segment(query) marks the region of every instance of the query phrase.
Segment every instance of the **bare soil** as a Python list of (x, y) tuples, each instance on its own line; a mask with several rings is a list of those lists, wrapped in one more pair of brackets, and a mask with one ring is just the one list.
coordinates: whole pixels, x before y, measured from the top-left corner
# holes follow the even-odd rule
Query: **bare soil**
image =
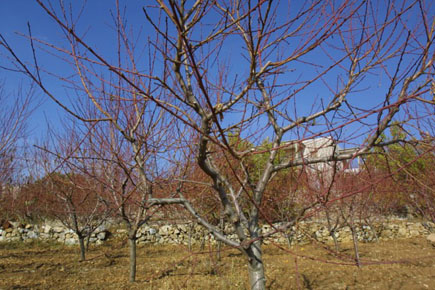
[[(86, 261), (79, 262), (78, 248), (41, 242), (0, 244), (0, 289), (248, 289), (245, 258), (239, 251), (229, 248), (223, 248), (221, 261), (217, 261), (215, 249), (208, 245), (202, 252), (198, 247), (190, 252), (185, 246), (169, 246), (147, 245), (138, 247), (138, 268), (137, 283), (128, 283), (128, 251), (126, 243), (118, 240), (112, 240), (100, 246), (94, 246), (89, 250)], [(435, 289), (435, 247), (422, 238), (406, 239), (366, 244), (360, 243), (361, 258), (365, 264), (360, 268), (356, 267), (352, 257), (353, 249), (351, 244), (343, 244), (339, 255), (321, 245), (314, 244), (289, 248), (284, 245), (281, 249), (273, 245), (264, 246), (267, 281), (268, 288), (275, 289)]]

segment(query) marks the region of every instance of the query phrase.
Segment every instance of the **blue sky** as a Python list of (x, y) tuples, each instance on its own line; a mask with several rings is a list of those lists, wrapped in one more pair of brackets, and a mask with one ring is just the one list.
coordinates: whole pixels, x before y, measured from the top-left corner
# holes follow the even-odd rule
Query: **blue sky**
[[(65, 46), (64, 35), (57, 25), (35, 1), (28, 0), (8, 1), (2, 0), (0, 12), (0, 32), (14, 49), (18, 56), (28, 61), (32, 60), (31, 56), (32, 52), (29, 41), (20, 34), (28, 35), (28, 27), (26, 23), (30, 23), (33, 37), (61, 46)], [(114, 6), (107, 4), (115, 1), (96, 0), (86, 2), (86, 8), (80, 19), (83, 29), (87, 31), (87, 40), (100, 51), (104, 52), (104, 48), (112, 45), (113, 22), (110, 18), (110, 11)], [(43, 102), (32, 115), (29, 123), (30, 139), (39, 139), (45, 135), (48, 121), (51, 126), (56, 128), (60, 120), (66, 114), (63, 110), (37, 89), (35, 95), (38, 103)], [(29, 84), (29, 80), (21, 74), (0, 69), (0, 80), (5, 82), (5, 90), (13, 96), (18, 86), (22, 85), (26, 88)], [(71, 69), (64, 62), (38, 48), (37, 49), (38, 62), (42, 69), (54, 70), (56, 73)], [(71, 95), (58, 81), (48, 76), (43, 76), (44, 82), (58, 98), (68, 103)], [(0, 49), (0, 65), (9, 68), (14, 68), (7, 59), (8, 55)], [(127, 12), (136, 16), (132, 18), (140, 27), (143, 15), (142, 11), (135, 11), (131, 9)], [(138, 2), (137, 3), (144, 3), (140, 1), (133, 0), (128, 3)], [(75, 4), (74, 9), (79, 9), (81, 6)], [(82, 1), (72, 1), (77, 3)]]
[[(44, 41), (63, 47), (67, 47), (63, 34), (56, 23), (49, 17), (35, 1), (26, 0), (8, 1), (2, 0), (0, 14), (0, 32), (14, 49), (18, 55), (27, 61), (32, 62), (30, 43), (23, 37), (15, 33), (17, 32), (27, 34), (27, 21), (31, 26), (33, 36)], [(115, 36), (110, 10), (113, 9), (115, 1), (94, 0), (87, 2), (86, 7), (80, 19), (80, 29), (88, 43), (100, 53), (109, 59), (113, 58), (114, 44), (113, 40)], [(45, 101), (32, 116), (29, 125), (32, 140), (41, 138), (46, 131), (47, 122), (52, 126), (56, 127), (59, 123), (60, 118), (65, 115), (64, 111), (40, 92), (36, 91), (36, 97)], [(366, 106), (374, 105), (385, 92), (388, 81), (381, 72), (366, 76), (359, 92), (350, 95), (353, 103)], [(151, 30), (146, 24), (145, 18), (141, 8), (148, 1), (131, 0), (127, 1), (119, 1), (123, 4), (128, 3), (126, 14), (129, 24), (134, 28), (135, 32), (144, 36), (139, 44), (146, 47), (146, 37)], [(299, 115), (310, 110), (311, 106), (319, 107), (321, 98), (329, 99), (325, 94), (325, 86), (319, 82), (299, 94), (297, 98), (298, 111)], [(56, 73), (62, 74), (70, 71), (69, 65), (55, 57), (38, 48), (37, 55), (41, 68)], [(68, 104), (69, 98), (74, 98), (74, 94), (52, 77), (44, 75), (44, 82), (57, 97)], [(28, 80), (19, 74), (0, 69), (0, 80), (5, 80), (6, 88), (11, 94), (20, 83), (28, 84)], [(228, 63), (232, 65), (230, 73), (232, 78), (239, 73), (238, 68), (242, 62), (241, 58), (243, 51), (238, 50), (238, 45), (233, 43), (228, 54)], [(282, 76), (285, 78), (290, 76), (296, 79), (302, 75), (307, 79), (309, 75), (316, 73), (315, 66), (309, 66), (310, 70), (306, 69), (307, 65), (303, 63), (291, 63), (296, 72)], [(310, 58), (304, 60), (324, 68), (328, 66), (328, 61), (322, 57), (321, 51), (314, 51)], [(333, 74), (326, 77), (324, 81), (333, 87), (337, 86), (338, 80), (337, 75)], [(11, 67), (7, 60), (4, 50), (0, 50), (0, 66)], [(404, 20), (412, 22), (420, 16), (411, 14)], [(76, 14), (79, 10), (81, 1), (73, 1)], [(428, 15), (433, 17), (433, 13)]]
[[(28, 20), (32, 26), (33, 33), (44, 39), (51, 39), (56, 33), (57, 29), (50, 20), (41, 13), (41, 9), (37, 5), (35, 1), (2, 1), (0, 12), (0, 32), (14, 48), (20, 56), (27, 55), (31, 52), (28, 42), (22, 37), (17, 35), (16, 32), (26, 33), (27, 29)], [(45, 101), (33, 115), (29, 123), (29, 128), (36, 137), (45, 131), (45, 127), (44, 114), (51, 118), (56, 119), (58, 108), (49, 102)], [(28, 86), (29, 82), (23, 75), (0, 69), (0, 80), (4, 81), (6, 91), (12, 96), (16, 93), (16, 89), (19, 85)], [(6, 67), (13, 68), (5, 58), (8, 57), (3, 50), (0, 56), (0, 64)], [(47, 98), (38, 92), (37, 97), (41, 97), (45, 100)]]

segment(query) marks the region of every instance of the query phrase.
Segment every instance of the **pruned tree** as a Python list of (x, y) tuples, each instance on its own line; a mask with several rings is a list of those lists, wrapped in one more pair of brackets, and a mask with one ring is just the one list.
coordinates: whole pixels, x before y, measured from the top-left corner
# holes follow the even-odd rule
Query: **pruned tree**
[[(103, 185), (108, 194), (106, 200), (112, 209), (115, 217), (123, 222), (126, 226), (130, 260), (130, 267), (129, 281), (134, 282), (136, 278), (136, 248), (138, 232), (143, 225), (147, 224), (152, 217), (159, 213), (160, 208), (166, 202), (154, 199), (159, 188), (171, 175), (169, 171), (164, 168), (165, 160), (160, 160), (159, 156), (168, 156), (174, 143), (170, 133), (170, 125), (165, 122), (162, 115), (148, 104), (141, 103), (137, 105), (138, 112), (137, 116), (128, 116), (127, 124), (122, 124), (123, 120), (117, 119), (116, 124), (107, 122), (94, 125), (89, 128), (92, 138), (93, 146), (91, 154), (99, 161), (101, 168), (101, 174), (96, 181)], [(124, 135), (117, 126), (125, 126), (128, 135)], [(119, 108), (129, 110), (128, 105)], [(134, 123), (134, 128), (128, 128)], [(127, 111), (119, 114), (131, 113)]]
[[(51, 150), (60, 160), (63, 166), (73, 167), (84, 172), (100, 185), (108, 195), (102, 198), (125, 224), (128, 230), (128, 241), (130, 252), (130, 268), (129, 281), (134, 282), (136, 278), (136, 243), (138, 230), (146, 223), (161, 206), (169, 204), (182, 204), (181, 198), (173, 198), (175, 192), (180, 190), (182, 182), (173, 188), (174, 192), (155, 194), (156, 190), (175, 173), (183, 171), (172, 166), (174, 160), (183, 158), (183, 154), (173, 151), (182, 144), (188, 133), (181, 133), (182, 138), (173, 134), (179, 132), (179, 128), (163, 109), (151, 100), (143, 97), (142, 92), (136, 90), (136, 86), (154, 90), (151, 80), (141, 78), (128, 73), (132, 78), (127, 81), (119, 74), (96, 73), (100, 64), (96, 63), (94, 68), (86, 67), (88, 61), (87, 52), (82, 50), (74, 38), (66, 35), (66, 39), (72, 46), (68, 54), (76, 76), (75, 81), (66, 80), (77, 96), (77, 100), (70, 106), (55, 96), (45, 84), (37, 60), (34, 42), (42, 43), (30, 36), (35, 71), (19, 60), (12, 50), (8, 49), (16, 59), (20, 70), (32, 78), (46, 94), (74, 118), (82, 122), (82, 126), (76, 126), (67, 132), (71, 135), (78, 135), (77, 143), (69, 148), (62, 148), (58, 151)], [(117, 28), (115, 36), (117, 45), (115, 52), (117, 67), (126, 67), (135, 70), (139, 64), (135, 58), (136, 54), (135, 43), (130, 39), (121, 15), (121, 9), (117, 3), (112, 17)], [(58, 13), (67, 26), (74, 26), (75, 20), (63, 3), (59, 1)], [(151, 73), (156, 65), (152, 59), (147, 65), (147, 70)], [(99, 173), (90, 172), (85, 161), (90, 161), (96, 166), (91, 168)], [(61, 47), (51, 46), (57, 52), (66, 52)], [(6, 40), (2, 37), (2, 45), (9, 47)], [(164, 99), (164, 92), (160, 92), (160, 98)], [(40, 6), (45, 7), (40, 1)]]
[[(15, 58), (18, 68), (30, 77), (52, 98), (74, 116), (86, 122), (109, 122), (135, 153), (135, 169), (141, 181), (139, 189), (142, 194), (150, 191), (151, 182), (146, 172), (146, 165), (138, 150), (148, 135), (137, 134), (142, 123), (155, 124), (147, 121), (149, 104), (165, 117), (178, 134), (177, 140), (185, 140), (184, 132), (194, 132), (191, 143), (179, 142), (190, 147), (184, 152), (195, 152), (197, 164), (206, 175), (227, 222), (232, 224), (237, 240), (231, 239), (193, 207), (181, 188), (167, 198), (156, 198), (151, 194), (146, 195), (143, 206), (173, 203), (180, 203), (219, 240), (240, 250), (247, 258), (250, 288), (265, 289), (266, 282), (261, 243), (269, 234), (261, 233), (260, 220), (265, 217), (263, 203), (267, 187), (278, 173), (290, 168), (309, 167), (316, 169), (369, 153), (371, 148), (389, 145), (380, 138), (393, 121), (411, 127), (420, 116), (415, 116), (414, 120), (408, 120), (402, 110), (408, 106), (433, 105), (431, 86), (433, 81), (434, 41), (435, 24), (432, 3), (421, 1), (307, 1), (291, 3), (283, 1), (194, 1), (156, 0), (154, 5), (143, 7), (144, 17), (154, 35), (139, 43), (147, 48), (149, 59), (143, 62), (135, 49), (137, 43), (121, 18), (118, 5), (114, 18), (116, 26), (116, 60), (106, 57), (88, 42), (77, 22), (70, 19), (63, 6), (57, 7), (39, 4), (64, 32), (70, 48), (62, 48), (31, 38), (31, 42), (47, 45), (61, 55), (69, 58), (75, 69), (75, 79), (69, 81), (96, 109), (98, 116), (84, 116), (55, 97), (45, 85), (44, 81), (19, 58), (2, 37), (2, 45)], [(334, 150), (324, 155), (299, 153), (305, 140), (327, 138), (337, 144), (358, 147), (352, 153)], [(284, 231), (310, 212), (316, 212), (325, 205), (315, 200), (297, 211), (296, 216), (273, 231)], [(250, 166), (251, 155), (266, 154), (268, 159), (252, 173)], [(251, 147), (240, 151), (236, 143), (229, 140), (236, 133)], [(268, 149), (260, 146), (266, 135), (272, 144)], [(279, 156), (280, 149), (288, 149), (286, 157)], [(346, 196), (342, 195), (328, 201), (332, 203)]]
[(99, 159), (92, 155), (92, 142), (89, 134), (81, 135), (81, 130), (73, 126), (64, 126), (62, 135), (50, 129), (50, 138), (41, 145), (35, 145), (33, 176), (36, 180), (26, 186), (27, 192), (37, 196), (37, 206), (46, 219), (53, 218), (75, 233), (77, 237), (80, 250), (80, 260), (84, 261), (86, 257), (86, 251), (90, 237), (95, 231), (112, 217), (113, 210), (108, 202), (108, 193), (105, 187), (101, 182), (97, 182), (104, 173), (104, 168)]
[[(376, 2), (343, 2), (337, 5), (319, 1), (307, 2), (303, 5), (287, 8), (284, 3), (258, 2), (205, 3), (200, 2), (190, 5), (182, 1), (156, 1), (171, 25), (159, 20), (145, 9), (145, 14), (163, 40), (158, 43), (162, 57), (168, 64), (160, 78), (156, 80), (173, 98), (172, 104), (177, 103), (176, 109), (189, 117), (181, 119), (199, 132), (200, 139), (196, 145), (198, 164), (210, 178), (223, 206), (227, 219), (231, 222), (238, 237), (238, 242), (223, 238), (228, 244), (238, 247), (248, 258), (251, 289), (264, 289), (265, 279), (261, 248), (262, 235), (258, 224), (262, 211), (261, 205), (267, 185), (278, 171), (293, 167), (346, 160), (366, 153), (374, 146), (380, 146), (380, 136), (393, 120), (400, 118), (399, 109), (404, 103), (415, 102), (417, 96), (428, 100), (434, 58), (433, 39), (434, 20), (428, 17), (421, 2), (402, 2), (400, 6)], [(301, 140), (325, 136), (353, 143), (357, 134), (367, 135), (359, 144), (359, 150), (351, 154), (331, 154), (324, 156), (289, 156), (278, 162), (278, 148), (302, 145)], [(264, 135), (268, 135), (273, 145), (268, 152), (269, 158), (262, 168), (258, 181), (253, 179), (246, 164), (246, 156), (263, 153), (255, 147)], [(370, 73), (385, 76), (386, 82), (378, 93), (383, 96), (373, 102), (361, 103), (358, 98), (370, 78)], [(230, 168), (244, 168), (244, 172), (233, 177), (224, 173), (218, 165), (211, 144), (218, 144), (224, 154), (231, 157)], [(229, 143), (228, 136), (235, 128), (255, 146), (241, 152)], [(403, 25), (403, 19), (417, 13), (422, 16), (423, 23), (410, 27)], [(241, 195), (246, 195), (251, 202), (246, 210), (239, 202)], [(235, 57), (241, 57), (235, 69), (231, 64)], [(234, 46), (239, 48), (237, 56), (230, 56)], [(219, 231), (202, 220), (213, 233)], [(410, 45), (411, 41), (419, 43), (418, 48)], [(315, 207), (314, 203), (302, 211)], [(320, 92), (318, 96), (310, 87)]]

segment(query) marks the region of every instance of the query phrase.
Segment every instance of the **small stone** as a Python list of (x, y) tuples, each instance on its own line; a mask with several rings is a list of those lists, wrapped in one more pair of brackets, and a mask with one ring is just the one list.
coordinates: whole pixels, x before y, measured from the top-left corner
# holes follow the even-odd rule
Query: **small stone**
[(27, 237), (30, 239), (35, 239), (39, 237), (39, 236), (36, 232), (32, 231), (30, 231), (27, 233)]
[(44, 229), (44, 233), (46, 234), (50, 234), (48, 233), (52, 232), (52, 227), (49, 225), (45, 225)]
[(60, 227), (53, 227), (53, 231), (57, 233), (62, 233), (64, 230), (64, 228)]
[(97, 234), (97, 238), (100, 240), (106, 240), (107, 238), (107, 232), (105, 231), (103, 231)]
[(420, 234), (418, 230), (410, 230), (410, 236), (412, 237), (419, 236), (419, 234)]
[(407, 232), (405, 228), (401, 227), (400, 227), (398, 231), (398, 236), (401, 237), (405, 237), (407, 234)]
[(73, 238), (70, 238), (65, 240), (65, 245), (73, 245), (77, 244), (77, 240)]
[(435, 244), (435, 233), (431, 233), (433, 234), (428, 235), (426, 239), (428, 240), (426, 241), (433, 243), (431, 244)]
[(159, 234), (164, 235), (168, 234), (170, 232), (171, 228), (169, 225), (163, 225), (165, 226), (161, 226), (159, 229)]

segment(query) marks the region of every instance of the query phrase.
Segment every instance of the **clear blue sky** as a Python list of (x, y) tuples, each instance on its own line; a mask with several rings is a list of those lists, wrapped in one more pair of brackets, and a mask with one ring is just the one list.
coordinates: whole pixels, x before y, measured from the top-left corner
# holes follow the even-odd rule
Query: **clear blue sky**
[[(28, 41), (21, 36), (17, 35), (16, 32), (27, 34), (27, 21), (31, 25), (33, 36), (42, 40), (61, 46), (65, 46), (64, 37), (60, 29), (35, 1), (25, 0), (18, 0), (14, 1), (0, 0), (0, 33), (8, 40), (19, 56), (31, 62), (31, 49)], [(85, 38), (97, 50), (108, 58), (113, 57), (114, 39), (113, 21), (110, 17), (110, 10), (114, 8), (115, 1), (97, 0), (89, 0), (80, 21), (80, 32), (87, 31)], [(37, 91), (37, 96), (45, 100), (31, 118), (29, 126), (32, 132), (31, 139), (40, 138), (46, 130), (46, 117), (52, 127), (59, 123), (59, 118), (65, 114), (62, 110), (44, 95)], [(120, 1), (122, 5), (128, 4), (126, 13), (129, 24), (133, 26), (136, 32), (143, 28), (142, 34), (146, 35), (150, 27), (145, 26), (146, 22), (141, 8), (152, 1), (128, 0), (130, 1)], [(369, 103), (381, 94), (387, 83), (385, 76), (380, 75), (370, 75), (363, 81), (367, 84), (364, 90), (360, 92), (356, 103)], [(71, 69), (66, 64), (38, 48), (37, 54), (41, 67), (56, 73), (62, 73)], [(309, 110), (314, 101), (324, 96), (324, 87), (318, 86), (312, 86), (309, 90), (305, 90), (303, 94), (298, 97), (298, 105), (302, 105), (300, 113), (304, 110)], [(24, 80), (24, 84), (29, 82), (19, 74), (0, 69), (0, 80), (6, 80), (6, 90), (12, 92)], [(54, 79), (44, 75), (45, 83), (59, 99), (68, 102), (71, 93)], [(0, 66), (11, 67), (6, 58), (5, 50), (0, 50)], [(241, 52), (231, 51), (235, 55), (231, 58), (232, 66), (237, 67)], [(305, 71), (306, 65), (302, 63), (293, 65), (297, 72), (310, 73)], [(310, 59), (310, 61), (320, 65), (327, 66), (323, 59)], [(334, 86), (337, 80), (334, 75), (329, 79), (325, 80)], [(73, 1), (76, 13), (81, 1)], [(405, 21), (412, 21), (412, 17), (408, 17)], [(414, 19), (418, 19), (419, 15), (415, 15)], [(428, 15), (433, 17), (433, 12)], [(286, 0), (281, 2), (285, 4)], [(314, 69), (311, 73), (315, 73)]]
[[(26, 0), (12, 1), (2, 0), (0, 5), (0, 32), (14, 48), (20, 56), (25, 56), (31, 53), (28, 41), (22, 37), (17, 35), (17, 32), (22, 33), (27, 33), (27, 22), (31, 22), (33, 33), (37, 36), (48, 40), (53, 39), (58, 31), (56, 27), (51, 20), (43, 14), (35, 1)], [(45, 130), (46, 125), (44, 119), (46, 114), (50, 119), (57, 120), (58, 108), (50, 102), (45, 101), (40, 108), (33, 114), (29, 123), (29, 128), (37, 139)], [(0, 80), (4, 81), (5, 85), (5, 89), (12, 97), (16, 92), (16, 88), (20, 85), (27, 87), (29, 83), (28, 79), (22, 75), (8, 71), (0, 69)], [(13, 68), (5, 58), (9, 56), (3, 51), (1, 51), (0, 58), (0, 65), (7, 67)], [(37, 97), (47, 100), (42, 94), (38, 93)]]
[[(32, 52), (29, 41), (19, 34), (28, 34), (27, 22), (31, 24), (32, 35), (37, 38), (61, 46), (65, 46), (64, 35), (57, 25), (35, 1), (29, 0), (18, 0), (14, 1), (0, 0), (0, 32), (20, 57), (28, 61), (32, 60), (31, 56)], [(94, 0), (86, 2), (86, 8), (80, 20), (84, 30), (88, 30), (87, 37), (91, 44), (100, 51), (104, 52), (106, 48), (113, 46), (113, 23), (110, 17), (110, 10), (114, 8), (115, 1)], [(65, 115), (64, 111), (37, 89), (35, 96), (39, 101), (44, 101), (33, 114), (29, 123), (29, 128), (31, 139), (39, 139), (45, 134), (48, 120), (51, 126), (56, 127), (61, 117)], [(28, 78), (20, 74), (0, 69), (0, 81), (4, 81), (6, 91), (12, 95), (20, 84), (27, 88), (29, 84)], [(54, 66), (59, 72), (70, 69), (65, 63), (37, 48), (39, 66), (52, 70)], [(44, 76), (45, 84), (62, 100), (68, 102), (70, 97), (66, 89), (59, 84), (56, 79)], [(128, 9), (128, 14), (133, 16), (129, 21), (141, 26), (144, 22), (143, 12), (139, 10)], [(9, 68), (14, 68), (6, 58), (9, 57), (4, 50), (0, 50), (0, 65)], [(139, 8), (145, 2), (136, 0), (129, 0), (128, 3)], [(73, 1), (75, 9), (79, 9), (82, 1)], [(56, 4), (57, 0), (52, 2)]]

